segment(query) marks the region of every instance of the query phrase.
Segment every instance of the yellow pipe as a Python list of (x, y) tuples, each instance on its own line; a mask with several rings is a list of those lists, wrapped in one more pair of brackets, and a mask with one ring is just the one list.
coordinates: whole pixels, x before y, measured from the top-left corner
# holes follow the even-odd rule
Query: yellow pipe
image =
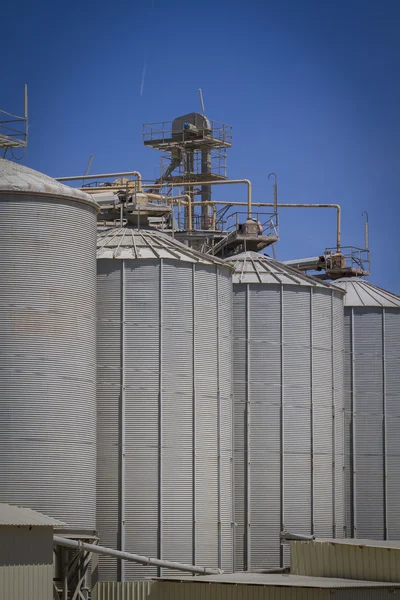
[[(341, 248), (341, 209), (340, 205), (336, 204), (297, 204), (279, 203), (275, 206), (275, 203), (252, 203), (252, 207), (267, 207), (292, 208), (322, 208), (337, 209), (337, 252), (340, 252)], [(206, 201), (207, 204), (223, 205), (240, 206), (247, 206), (247, 203), (243, 202), (236, 202), (214, 201)], [(204, 205), (206, 202), (194, 202), (193, 205)]]
[[(161, 188), (170, 185), (172, 189), (175, 187), (192, 187), (197, 185), (204, 186), (217, 185), (240, 184), (246, 184), (248, 189), (247, 201), (248, 213), (248, 218), (251, 218), (252, 204), (252, 185), (249, 179), (239, 179), (237, 180), (230, 180), (204, 181), (198, 182), (200, 181), (177, 183), (170, 183), (166, 182), (159, 184), (143, 184), (144, 188), (148, 187), (153, 188)], [(206, 201), (199, 204), (212, 204), (212, 201)]]
[[(188, 210), (188, 229), (193, 230), (192, 198), (189, 194), (185, 194), (176, 196), (164, 196), (145, 192), (145, 195), (151, 199), (159, 199), (167, 203), (173, 204), (178, 199), (180, 205), (180, 200), (184, 200), (181, 205), (187, 206)], [(214, 213), (216, 218), (216, 209), (214, 206)]]
[[(63, 182), (67, 181), (104, 179), (126, 177), (131, 176), (135, 176), (138, 181), (139, 192), (142, 190), (142, 176), (140, 172), (136, 171), (131, 172), (113, 173), (103, 174), (85, 175), (56, 178), (57, 181)], [(110, 186), (110, 188), (107, 188), (108, 190), (114, 186)], [(83, 188), (87, 191), (88, 191), (88, 188)]]

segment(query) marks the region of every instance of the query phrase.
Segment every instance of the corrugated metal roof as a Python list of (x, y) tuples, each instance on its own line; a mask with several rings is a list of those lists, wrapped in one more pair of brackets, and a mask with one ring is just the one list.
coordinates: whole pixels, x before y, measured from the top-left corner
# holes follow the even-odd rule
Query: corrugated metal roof
[(98, 232), (97, 245), (97, 258), (102, 259), (165, 259), (176, 260), (193, 263), (199, 263), (209, 265), (217, 264), (229, 268), (224, 262), (214, 257), (202, 254), (191, 249), (168, 235), (156, 230), (129, 228), (130, 227), (116, 228), (114, 227)]
[(180, 581), (186, 584), (191, 583), (211, 583), (243, 585), (253, 585), (271, 587), (312, 588), (322, 589), (373, 588), (400, 588), (400, 583), (394, 583), (346, 579), (342, 579), (323, 577), (313, 577), (285, 574), (266, 574), (237, 572), (237, 573), (208, 576), (198, 576), (191, 578), (174, 577), (162, 578), (158, 578), (157, 581), (165, 582), (172, 581)]
[(316, 542), (322, 544), (332, 544), (347, 545), (361, 547), (379, 548), (394, 549), (400, 549), (400, 541), (380, 540), (376, 540), (353, 538), (343, 538), (339, 539), (333, 538), (317, 538), (311, 542)]
[(334, 287), (315, 278), (304, 274), (297, 270), (275, 260), (263, 254), (249, 251), (225, 259), (225, 262), (233, 266), (234, 270), (233, 279), (234, 283), (281, 284), (313, 287), (330, 288)]
[(39, 194), (43, 196), (64, 197), (81, 201), (97, 208), (98, 206), (91, 196), (75, 188), (65, 185), (46, 175), (20, 164), (9, 161), (5, 159), (0, 159), (0, 194), (6, 192), (10, 192), (32, 194)]
[(343, 289), (346, 293), (344, 300), (345, 306), (352, 307), (373, 307), (396, 308), (400, 308), (400, 297), (388, 291), (382, 289), (365, 280), (357, 278), (342, 278), (335, 281), (335, 285)]
[(65, 523), (49, 517), (38, 512), (30, 509), (4, 503), (0, 503), (0, 526), (52, 526), (57, 527), (64, 526)]

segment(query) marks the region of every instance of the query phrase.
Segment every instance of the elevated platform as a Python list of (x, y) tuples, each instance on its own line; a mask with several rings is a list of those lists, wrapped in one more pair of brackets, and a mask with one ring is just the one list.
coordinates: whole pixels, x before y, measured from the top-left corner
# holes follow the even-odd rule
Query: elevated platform
[(225, 140), (221, 140), (210, 136), (193, 136), (193, 137), (186, 139), (175, 140), (171, 138), (148, 139), (144, 139), (144, 145), (156, 149), (164, 151), (171, 151), (179, 147), (180, 148), (184, 147), (185, 149), (192, 150), (198, 149), (202, 147), (217, 148), (215, 147), (228, 148), (232, 148), (232, 143)]
[(228, 178), (226, 176), (219, 173), (193, 173), (189, 174), (183, 174), (171, 176), (162, 179), (162, 182), (166, 184), (166, 185), (170, 183), (177, 184), (185, 185), (188, 181), (193, 182), (200, 184), (209, 181), (225, 180)]
[(178, 148), (185, 150), (199, 150), (209, 148), (230, 148), (232, 145), (232, 130), (231, 126), (215, 121), (210, 121), (203, 116), (197, 113), (191, 113), (169, 122), (162, 122), (143, 124), (143, 142), (145, 146), (160, 150), (172, 152)]
[(209, 248), (206, 253), (220, 258), (226, 258), (242, 252), (249, 251), (260, 252), (265, 248), (278, 241), (279, 237), (270, 235), (266, 236), (260, 235), (256, 236), (243, 234), (236, 231), (229, 232), (225, 231), (207, 230), (195, 230), (191, 231), (175, 231), (174, 237), (182, 242), (189, 242), (192, 244), (200, 244), (207, 241)]
[(3, 148), (24, 148), (26, 147), (26, 143), (25, 139), (22, 140), (12, 136), (5, 135), (1, 133), (0, 134), (0, 147)]
[(275, 236), (253, 235), (243, 234), (233, 231), (224, 238), (217, 244), (214, 247), (210, 253), (220, 258), (226, 258), (235, 254), (248, 251), (259, 252), (265, 248), (278, 241), (279, 237)]

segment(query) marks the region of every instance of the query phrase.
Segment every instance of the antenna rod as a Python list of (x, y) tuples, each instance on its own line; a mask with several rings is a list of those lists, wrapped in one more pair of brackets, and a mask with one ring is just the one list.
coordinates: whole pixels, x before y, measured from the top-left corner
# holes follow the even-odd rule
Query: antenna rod
[(369, 250), (369, 220), (368, 213), (367, 211), (363, 211), (362, 214), (363, 217), (365, 215), (366, 218), (365, 223), (365, 249), (368, 250)]
[(203, 116), (205, 112), (205, 110), (203, 98), (202, 90), (200, 87), (199, 89), (200, 102), (201, 106)]
[(94, 154), (91, 154), (88, 162), (87, 167), (84, 174), (86, 176), (88, 173), (90, 169), (91, 164), (94, 156)]
[(27, 121), (28, 117), (28, 87), (26, 83), (24, 86), (24, 117)]
[(24, 86), (24, 108), (25, 128), (25, 141), (26, 147), (28, 144), (28, 87), (26, 83)]
[(273, 192), (273, 198), (274, 210), (276, 221), (276, 226), (278, 226), (278, 200), (277, 179), (277, 175), (273, 172), (272, 172), (268, 175), (268, 179), (270, 179), (272, 175), (273, 179), (274, 177)]

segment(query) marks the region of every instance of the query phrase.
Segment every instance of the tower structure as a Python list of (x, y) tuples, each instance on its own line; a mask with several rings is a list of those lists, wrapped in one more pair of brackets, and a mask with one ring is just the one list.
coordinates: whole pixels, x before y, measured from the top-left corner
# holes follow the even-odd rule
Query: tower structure
[[(183, 186), (185, 193), (194, 197), (199, 191), (202, 203), (200, 214), (194, 214), (194, 224), (197, 230), (212, 230), (211, 204), (212, 192), (211, 186), (203, 184), (213, 181), (226, 180), (226, 150), (232, 146), (232, 127), (215, 121), (209, 121), (204, 115), (194, 112), (176, 118), (171, 122), (152, 123), (143, 125), (143, 140), (145, 145), (163, 152), (161, 160), (161, 176), (157, 179), (156, 184), (179, 184)], [(193, 184), (194, 182), (200, 184), (200, 190), (195, 190)], [(186, 214), (184, 227), (188, 227)]]

